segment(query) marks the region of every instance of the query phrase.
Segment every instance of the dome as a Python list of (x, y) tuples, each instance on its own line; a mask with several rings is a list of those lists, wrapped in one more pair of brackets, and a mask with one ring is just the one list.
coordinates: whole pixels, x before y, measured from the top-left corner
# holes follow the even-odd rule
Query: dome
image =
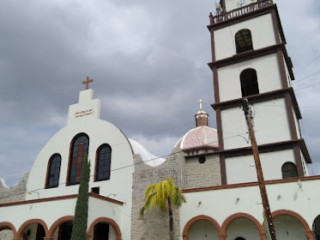
[(199, 126), (195, 128), (194, 128), (189, 131), (176, 143), (175, 147), (178, 148), (182, 150), (207, 147), (218, 149), (218, 143), (217, 130), (213, 128), (211, 128), (207, 126)]
[(150, 166), (155, 167), (161, 165), (164, 161), (165, 163), (165, 159), (160, 157), (157, 157), (151, 153), (143, 146), (138, 142), (132, 139), (129, 139), (131, 145), (133, 150), (134, 154), (139, 154), (141, 157), (144, 163)]

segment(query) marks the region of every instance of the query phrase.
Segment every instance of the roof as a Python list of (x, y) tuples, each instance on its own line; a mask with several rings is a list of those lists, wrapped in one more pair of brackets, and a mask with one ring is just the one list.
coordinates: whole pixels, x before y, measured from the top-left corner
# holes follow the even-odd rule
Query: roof
[(183, 150), (195, 148), (209, 147), (212, 148), (218, 148), (218, 143), (217, 130), (213, 128), (211, 128), (207, 126), (201, 126), (194, 128), (189, 131), (176, 143), (175, 147), (180, 149)]
[(158, 157), (157, 157), (148, 151), (146, 148), (136, 141), (132, 139), (129, 139), (131, 145), (133, 150), (134, 154), (139, 154), (141, 157), (144, 163), (148, 165), (153, 167), (158, 166), (164, 162), (165, 160), (164, 158)]

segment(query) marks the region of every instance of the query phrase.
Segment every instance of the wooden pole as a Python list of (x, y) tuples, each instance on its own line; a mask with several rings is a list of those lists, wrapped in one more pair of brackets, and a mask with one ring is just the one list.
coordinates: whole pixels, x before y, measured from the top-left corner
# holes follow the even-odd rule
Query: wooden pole
[(254, 158), (256, 169), (259, 187), (263, 205), (264, 212), (267, 222), (270, 235), (270, 236), (272, 240), (276, 240), (275, 230), (273, 222), (269, 203), (266, 189), (265, 184), (259, 153), (255, 136), (251, 119), (249, 112), (248, 100), (247, 99), (243, 99), (243, 109), (245, 116), (249, 132), (249, 134), (252, 146), (252, 150)]

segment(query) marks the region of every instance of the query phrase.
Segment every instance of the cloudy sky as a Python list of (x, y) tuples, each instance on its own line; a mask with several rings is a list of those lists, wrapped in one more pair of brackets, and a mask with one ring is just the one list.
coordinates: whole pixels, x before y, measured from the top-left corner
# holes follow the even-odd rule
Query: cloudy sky
[[(0, 0), (0, 101), (1, 105), (0, 124), (0, 177), (4, 178), (8, 186), (14, 186), (25, 173), (29, 171), (38, 153), (53, 134), (66, 125), (68, 106), (77, 102), (79, 91), (85, 88), (81, 83), (88, 76), (94, 80), (92, 86), (96, 98), (102, 99), (102, 118), (113, 123), (124, 131), (129, 137), (139, 141), (157, 156), (169, 154), (177, 140), (187, 131), (194, 127), (194, 114), (199, 109), (198, 99), (203, 98), (204, 108), (210, 115), (210, 125), (215, 128), (215, 115), (210, 106), (213, 102), (212, 74), (206, 63), (211, 62), (210, 51), (210, 37), (207, 29), (209, 12), (215, 10), (215, 0), (163, 0), (159, 1), (147, 0), (61, 0), (47, 1), (35, 0), (13, 1)], [(301, 127), (314, 163), (312, 174), (320, 173), (320, 110), (320, 102), (317, 97), (320, 90), (320, 0), (276, 0), (287, 40), (288, 51), (293, 61), (296, 79), (293, 83), (303, 116)]]

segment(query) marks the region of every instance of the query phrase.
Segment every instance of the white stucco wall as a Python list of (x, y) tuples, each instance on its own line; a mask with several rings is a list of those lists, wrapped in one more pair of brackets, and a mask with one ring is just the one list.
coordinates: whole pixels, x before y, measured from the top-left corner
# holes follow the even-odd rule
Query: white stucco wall
[[(253, 122), (257, 143), (259, 145), (289, 140), (291, 137), (289, 128), (284, 100), (282, 99), (276, 99), (264, 102), (253, 104), (254, 116)], [(229, 149), (245, 147), (251, 146), (249, 139), (247, 124), (244, 115), (243, 111), (240, 107), (224, 110), (221, 112), (222, 126), (223, 130), (224, 148)]]
[(282, 88), (279, 67), (277, 62), (277, 58), (276, 54), (271, 54), (269, 55), (249, 60), (234, 64), (224, 67), (218, 68), (218, 82), (219, 86), (220, 102), (226, 101), (238, 98), (242, 98), (241, 88), (240, 77), (241, 72), (246, 69), (251, 68), (255, 69), (257, 74), (257, 79), (259, 88), (259, 92), (262, 93), (280, 89)]
[[(0, 222), (9, 222), (13, 224), (18, 232), (21, 225), (30, 219), (42, 219), (47, 225), (49, 229), (55, 221), (62, 217), (67, 216), (74, 216), (74, 211), (76, 203), (77, 198), (72, 198), (70, 199), (66, 199), (54, 201), (32, 203), (28, 204), (9, 206), (1, 208)], [(119, 226), (123, 230), (128, 228), (128, 226), (122, 224), (127, 224), (128, 219), (122, 219), (128, 217), (126, 214), (126, 208), (120, 205), (103, 200), (91, 197), (89, 197), (88, 212), (88, 229), (92, 222), (98, 218), (103, 217), (107, 217), (113, 219)], [(129, 233), (123, 232), (124, 239), (129, 239), (130, 230)]]
[[(226, 163), (226, 167), (227, 183), (230, 184), (238, 183), (253, 182), (257, 181), (257, 178), (255, 166), (254, 159), (252, 155), (248, 155), (246, 156), (241, 156), (229, 158), (225, 159)], [(283, 150), (279, 151), (267, 153), (259, 153), (265, 180), (282, 179), (282, 174), (281, 169), (282, 165), (286, 162), (291, 162), (295, 163), (294, 160), (294, 155), (293, 150)]]
[(227, 233), (227, 240), (233, 240), (237, 238), (237, 237), (241, 237), (247, 240), (256, 240), (260, 238), (259, 232), (256, 226), (252, 221), (248, 219), (243, 218), (241, 219), (237, 219), (231, 222), (231, 223), (228, 228)]
[(190, 228), (189, 240), (208, 240), (206, 239), (215, 240), (219, 240), (217, 235), (218, 233), (217, 229), (212, 227), (212, 223), (208, 221), (204, 220), (201, 220), (192, 225), (191, 230)]
[[(263, 222), (262, 207), (260, 194), (257, 186), (251, 187), (244, 187), (197, 192), (189, 193), (185, 193), (187, 201), (180, 209), (181, 225), (180, 230), (182, 234), (183, 229), (188, 221), (193, 218), (200, 215), (205, 215), (210, 217), (217, 221), (220, 226), (222, 226), (223, 222), (230, 216), (236, 213), (245, 213), (251, 215), (261, 223)], [(319, 203), (320, 199), (320, 195), (319, 191), (315, 191), (320, 184), (320, 180), (311, 180), (307, 181), (276, 184), (267, 185), (267, 189), (271, 211), (273, 212), (279, 210), (288, 210), (299, 214), (305, 219), (311, 229), (314, 220), (320, 212), (320, 207)], [(299, 235), (288, 239), (292, 240), (300, 240)]]
[[(90, 89), (79, 93), (83, 98), (80, 104), (70, 105), (68, 125), (53, 136), (39, 153), (31, 169), (27, 184), (27, 192), (31, 193), (26, 196), (26, 200), (74, 194), (78, 194), (78, 185), (67, 186), (68, 165), (70, 150), (70, 146), (71, 142), (76, 135), (83, 132), (89, 136), (89, 147), (88, 158), (91, 162), (90, 187), (100, 187), (100, 195), (109, 196), (116, 193), (115, 199), (122, 201), (128, 201), (131, 197), (131, 192), (133, 168), (133, 154), (129, 143), (125, 135), (116, 127), (111, 123), (101, 120), (93, 114), (76, 117), (75, 113), (81, 112), (81, 110), (92, 109), (92, 113), (100, 112), (100, 106), (95, 99), (91, 99)], [(111, 173), (110, 180), (94, 182), (96, 151), (103, 144), (109, 144), (112, 150), (111, 161)], [(61, 156), (61, 164), (59, 184), (58, 188), (45, 189), (46, 178), (48, 162), (51, 156), (58, 152)], [(122, 182), (126, 183), (122, 188), (117, 185)], [(89, 94), (84, 96), (84, 92)]]
[(231, 57), (236, 54), (235, 35), (239, 30), (244, 29), (249, 29), (251, 32), (253, 47), (254, 50), (270, 46), (275, 44), (275, 37), (272, 22), (271, 14), (266, 14), (253, 19), (234, 24), (214, 31), (215, 51), (216, 56), (216, 60), (220, 60), (226, 58)]
[[(27, 184), (26, 200), (38, 199), (77, 194), (79, 185), (80, 184), (67, 186), (67, 180), (70, 149), (70, 145), (74, 137), (80, 133), (84, 133), (88, 135), (89, 139), (89, 145), (88, 158), (91, 163), (91, 167), (89, 187), (89, 191), (94, 187), (100, 187), (100, 194), (126, 203), (121, 208), (121, 219), (116, 219), (120, 225), (121, 231), (126, 234), (123, 239), (129, 239), (131, 230), (131, 205), (132, 199), (133, 169), (133, 154), (130, 143), (126, 137), (119, 129), (109, 122), (99, 119), (100, 111), (100, 101), (97, 99), (92, 99), (93, 91), (91, 89), (80, 92), (79, 103), (69, 106), (68, 125), (52, 137), (39, 153), (31, 169)], [(111, 157), (111, 174), (109, 180), (99, 181), (94, 182), (96, 153), (97, 149), (103, 144), (109, 144), (112, 150)], [(61, 154), (61, 166), (60, 171), (59, 186), (55, 188), (45, 189), (48, 164), (50, 157), (56, 153)], [(100, 205), (105, 203), (97, 201), (89, 211), (89, 217), (101, 214), (101, 216), (113, 218), (112, 216), (119, 211), (114, 209), (112, 212), (108, 212)], [(73, 215), (74, 210), (74, 206), (61, 206), (61, 210), (57, 210), (54, 214), (49, 214), (50, 218), (49, 223), (65, 215)], [(55, 202), (50, 202), (46, 207), (55, 209)], [(40, 216), (36, 210), (31, 212), (38, 218)], [(23, 211), (19, 215), (17, 211), (16, 216), (20, 216)]]

